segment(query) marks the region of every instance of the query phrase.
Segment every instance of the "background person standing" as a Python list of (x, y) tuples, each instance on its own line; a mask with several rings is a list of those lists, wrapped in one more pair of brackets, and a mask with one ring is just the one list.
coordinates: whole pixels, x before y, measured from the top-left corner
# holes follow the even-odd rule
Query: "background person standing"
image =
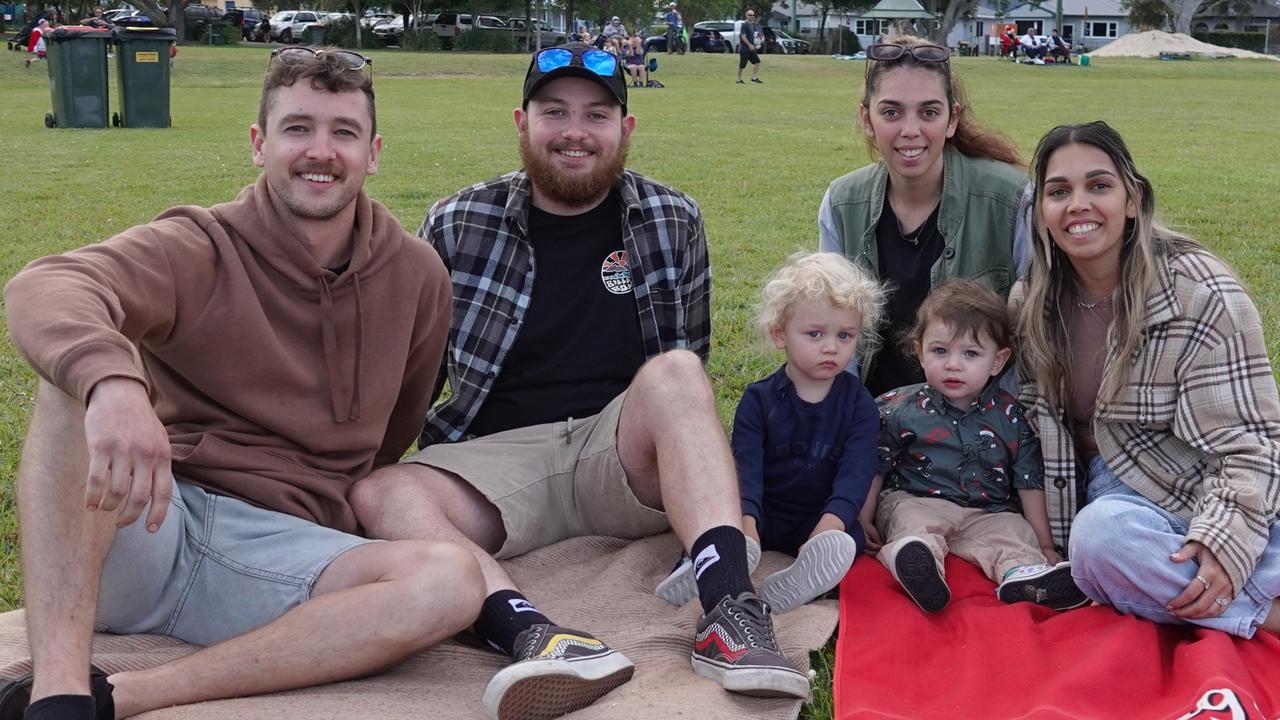
[(762, 84), (758, 76), (760, 61), (755, 42), (755, 28), (754, 23), (755, 15), (753, 10), (746, 10), (745, 17), (739, 29), (738, 43), (739, 65), (737, 79), (737, 84), (744, 84), (742, 77), (743, 71), (748, 63), (752, 64), (751, 83)]

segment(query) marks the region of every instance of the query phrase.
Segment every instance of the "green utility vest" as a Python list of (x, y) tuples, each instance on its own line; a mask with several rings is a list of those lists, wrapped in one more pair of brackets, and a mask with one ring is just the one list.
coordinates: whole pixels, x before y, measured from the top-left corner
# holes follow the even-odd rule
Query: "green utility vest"
[[(999, 161), (968, 157), (947, 144), (944, 156), (943, 190), (937, 225), (945, 245), (931, 272), (931, 288), (953, 278), (972, 278), (990, 287), (1006, 298), (1018, 274), (1013, 257), (1015, 226), (1020, 197), (1028, 180), (1019, 169)], [(879, 263), (876, 228), (881, 216), (888, 184), (888, 170), (884, 162), (875, 162), (836, 179), (828, 190), (831, 209), (846, 257), (878, 277)], [(864, 372), (869, 368), (868, 358), (863, 358)]]
[[(931, 286), (935, 287), (948, 279), (964, 277), (980, 281), (1006, 297), (1016, 277), (1013, 256), (1014, 227), (1020, 196), (1028, 179), (1018, 168), (997, 161), (967, 157), (949, 145), (945, 148), (943, 188), (938, 224), (945, 246), (931, 273)], [(829, 190), (830, 203), (846, 256), (878, 277), (879, 265), (876, 230), (883, 209), (888, 182), (888, 171), (884, 162), (875, 162), (833, 181)]]

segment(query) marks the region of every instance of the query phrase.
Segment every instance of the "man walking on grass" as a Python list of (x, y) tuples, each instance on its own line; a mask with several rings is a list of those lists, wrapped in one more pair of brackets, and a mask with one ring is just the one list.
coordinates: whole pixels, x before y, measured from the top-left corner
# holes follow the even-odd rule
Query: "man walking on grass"
[[(672, 528), (697, 566), (684, 563), (679, 576), (695, 586), (703, 608), (692, 647), (693, 670), (738, 693), (806, 698), (809, 681), (778, 651), (769, 610), (753, 592), (733, 461), (703, 365), (710, 347), (709, 267), (701, 214), (692, 198), (624, 168), (635, 117), (628, 116), (626, 78), (617, 58), (579, 42), (537, 52), (525, 77), (522, 106), (513, 112), (524, 169), (468, 187), (434, 205), (418, 233), (439, 250), (453, 278), (455, 311), (447, 358), (451, 396), (428, 414), (417, 456), (376, 472), (353, 487), (351, 499), (362, 525), (377, 537), (442, 539), (469, 547), (481, 565), (488, 593), (473, 632), (514, 661), (491, 680), (483, 698), (491, 717), (509, 720), (552, 717), (588, 705), (632, 677), (633, 663), (591, 634), (559, 626), (522, 595), (494, 558), (510, 558), (575, 535), (596, 534), (638, 538)], [(584, 602), (608, 604), (610, 597), (584, 598)]]
[(744, 21), (740, 24), (738, 40), (739, 66), (737, 74), (737, 84), (744, 84), (743, 77), (743, 71), (749, 62), (752, 66), (751, 77), (751, 83), (761, 84), (764, 82), (758, 78), (760, 60), (755, 43), (756, 33), (754, 23), (755, 15), (752, 10), (746, 10)]
[[(419, 541), (373, 543), (356, 536), (357, 521), (346, 499), (348, 487), (375, 467), (398, 459), (419, 429), (446, 340), (450, 311), (450, 281), (437, 256), (361, 190), (366, 176), (376, 172), (380, 150), (369, 61), (354, 52), (293, 47), (273, 52), (251, 136), (252, 159), (264, 172), (233, 201), (208, 208), (178, 207), (98, 245), (33, 262), (5, 287), (9, 327), (16, 344), (42, 378), (17, 480), (28, 627), (35, 674), (0, 687), (0, 718), (109, 720), (179, 704), (278, 691), (373, 674), (463, 629), (474, 619), (482, 599), (482, 576), (472, 555), (453, 544)], [(160, 633), (207, 647), (164, 666), (105, 675), (89, 666), (94, 624), (113, 633)]]

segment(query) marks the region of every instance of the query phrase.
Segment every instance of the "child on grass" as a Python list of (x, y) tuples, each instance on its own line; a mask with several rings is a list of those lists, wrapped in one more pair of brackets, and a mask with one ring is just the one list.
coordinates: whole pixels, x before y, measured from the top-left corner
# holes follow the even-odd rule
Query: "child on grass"
[[(738, 407), (733, 426), (732, 447), (739, 476), (749, 563), (753, 570), (762, 548), (798, 556), (793, 564), (763, 580), (762, 596), (775, 612), (786, 612), (825, 594), (843, 578), (865, 541), (858, 517), (875, 472), (878, 415), (874, 400), (857, 377), (845, 371), (856, 351), (866, 351), (874, 344), (885, 295), (882, 286), (838, 253), (794, 255), (766, 284), (757, 325), (776, 347), (786, 352), (786, 363), (769, 377), (748, 386)], [(656, 592), (674, 604), (684, 604), (697, 590), (693, 581), (698, 559), (683, 558)]]
[(977, 281), (951, 280), (935, 289), (918, 309), (916, 322), (904, 341), (905, 349), (920, 359), (926, 382), (887, 392), (878, 399), (881, 416), (879, 466), (868, 501), (858, 515), (873, 550), (882, 543), (877, 555), (915, 603), (928, 612), (939, 612), (951, 599), (943, 575), (943, 559), (949, 551), (979, 566), (997, 585), (997, 596), (1006, 603), (1028, 601), (1063, 611), (1088, 602), (1072, 579), (1070, 569), (1053, 545), (1047, 517), (1039, 442), (1015, 398), (999, 388), (997, 379), (1011, 356), (1011, 336), (1004, 300)]

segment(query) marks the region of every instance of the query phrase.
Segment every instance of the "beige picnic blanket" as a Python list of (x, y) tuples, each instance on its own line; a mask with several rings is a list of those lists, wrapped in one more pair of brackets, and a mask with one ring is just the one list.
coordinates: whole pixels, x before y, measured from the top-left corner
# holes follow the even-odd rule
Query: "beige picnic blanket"
[[(796, 700), (750, 698), (731, 694), (691, 671), (689, 656), (700, 609), (696, 600), (677, 610), (652, 594), (656, 583), (669, 571), (678, 553), (678, 542), (670, 533), (633, 542), (598, 536), (571, 539), (504, 563), (516, 581), (538, 607), (562, 625), (588, 630), (627, 655), (636, 665), (635, 678), (588, 708), (566, 716), (572, 720), (664, 720), (670, 718), (726, 719), (794, 719), (802, 703)], [(156, 711), (139, 716), (151, 720), (208, 720), (236, 718), (383, 719), (417, 718), (459, 720), (484, 719), (481, 697), (489, 678), (506, 663), (503, 657), (465, 642), (453, 640), (414, 656), (377, 677), (258, 697), (216, 701)], [(823, 600), (774, 618), (782, 650), (797, 668), (809, 671), (808, 652), (825, 644), (835, 629), (839, 608), (834, 600)], [(193, 651), (197, 648), (164, 636), (96, 636), (93, 661), (108, 673), (150, 667)], [(0, 615), (0, 678), (14, 678), (31, 670), (21, 610)], [(777, 553), (765, 553), (754, 580), (784, 567), (789, 559)]]

